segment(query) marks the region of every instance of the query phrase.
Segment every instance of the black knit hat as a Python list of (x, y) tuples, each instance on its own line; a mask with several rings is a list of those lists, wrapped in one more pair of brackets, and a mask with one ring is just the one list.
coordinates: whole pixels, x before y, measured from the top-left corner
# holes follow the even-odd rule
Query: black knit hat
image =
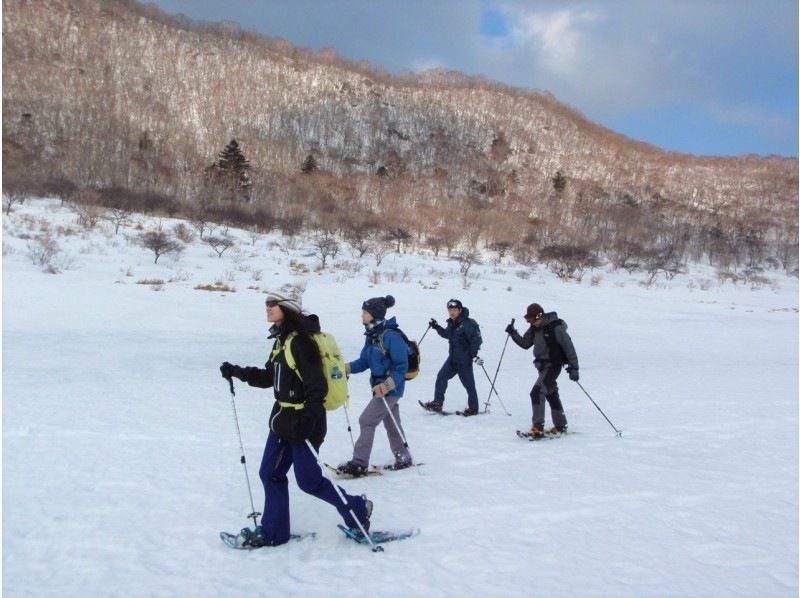
[(377, 320), (381, 320), (385, 319), (387, 309), (395, 304), (394, 296), (388, 295), (384, 297), (376, 297), (366, 300), (362, 305), (362, 310), (363, 310), (369, 313)]
[(447, 307), (448, 309), (453, 308), (463, 309), (463, 305), (461, 301), (457, 299), (450, 299), (447, 303)]

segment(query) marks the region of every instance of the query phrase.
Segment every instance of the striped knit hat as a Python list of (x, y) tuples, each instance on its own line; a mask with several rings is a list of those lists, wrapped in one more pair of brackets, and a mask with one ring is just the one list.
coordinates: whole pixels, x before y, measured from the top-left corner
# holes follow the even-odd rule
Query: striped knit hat
[(275, 291), (268, 291), (265, 303), (276, 302), (281, 307), (295, 312), (299, 314), (302, 312), (302, 299), (298, 296), (292, 296), (284, 295)]

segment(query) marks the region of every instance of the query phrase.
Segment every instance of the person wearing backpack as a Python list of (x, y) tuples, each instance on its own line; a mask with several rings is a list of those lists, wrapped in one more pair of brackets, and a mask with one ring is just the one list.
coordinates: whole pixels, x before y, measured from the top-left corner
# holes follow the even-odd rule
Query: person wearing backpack
[(535, 368), (538, 372), (538, 377), (530, 393), (533, 412), (531, 434), (536, 438), (544, 437), (545, 400), (550, 404), (553, 426), (548, 433), (557, 433), (566, 432), (568, 424), (559, 395), (557, 380), (562, 368), (566, 363), (570, 380), (577, 382), (579, 378), (579, 364), (572, 340), (567, 332), (567, 324), (557, 316), (556, 312), (545, 313), (542, 307), (537, 303), (533, 303), (528, 306), (524, 316), (530, 327), (521, 337), (511, 322), (505, 330), (516, 344), (524, 349), (533, 348)]
[(469, 310), (457, 299), (452, 299), (447, 303), (448, 317), (446, 328), (441, 326), (432, 318), (428, 324), (442, 337), (449, 341), (448, 357), (438, 372), (435, 385), (434, 400), (424, 404), (426, 408), (441, 413), (449, 380), (457, 375), (467, 392), (468, 400), (468, 407), (459, 413), (465, 416), (478, 415), (479, 405), (473, 371), (473, 363), (480, 365), (484, 363), (477, 355), (483, 341), (477, 321), (469, 317)]
[[(368, 532), (373, 505), (365, 496), (349, 495), (340, 489), (348, 505), (343, 503), (331, 481), (324, 476), (314, 454), (306, 444), (307, 438), (317, 452), (327, 433), (326, 413), (324, 403), (328, 390), (319, 349), (311, 335), (319, 330), (319, 322), (302, 314), (300, 300), (273, 292), (266, 295), (267, 319), (272, 325), (269, 338), (276, 339), (265, 368), (237, 366), (225, 361), (219, 369), (226, 380), (235, 377), (254, 387), (273, 389), (275, 400), (269, 419), (269, 430), (259, 472), (265, 494), (265, 503), (261, 525), (247, 535), (251, 546), (275, 546), (286, 543), (290, 538), (290, 516), (287, 472), (292, 466), (299, 489), (334, 506), (350, 529), (358, 529), (357, 518)], [(286, 346), (292, 357), (287, 361)]]
[(387, 433), (391, 450), (395, 459), (394, 468), (399, 469), (413, 465), (413, 461), (405, 442), (405, 435), (400, 421), (399, 400), (403, 395), (405, 386), (405, 376), (408, 371), (409, 349), (394, 317), (386, 319), (386, 311), (396, 303), (394, 297), (389, 295), (365, 300), (362, 305), (362, 320), (365, 330), (365, 342), (358, 359), (345, 364), (348, 373), (357, 374), (368, 369), (370, 373), (369, 381), (372, 397), (359, 417), (360, 433), (355, 443), (352, 459), (338, 466), (339, 471), (355, 477), (366, 475), (377, 426), (382, 422)]

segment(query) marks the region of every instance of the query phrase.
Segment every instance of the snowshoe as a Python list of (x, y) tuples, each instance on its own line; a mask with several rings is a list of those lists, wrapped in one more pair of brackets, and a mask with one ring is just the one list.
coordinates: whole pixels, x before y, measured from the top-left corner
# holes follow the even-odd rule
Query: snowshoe
[(354, 478), (359, 477), (363, 477), (368, 475), (368, 470), (366, 466), (356, 463), (352, 461), (349, 461), (339, 465), (336, 469), (342, 474), (350, 476)]

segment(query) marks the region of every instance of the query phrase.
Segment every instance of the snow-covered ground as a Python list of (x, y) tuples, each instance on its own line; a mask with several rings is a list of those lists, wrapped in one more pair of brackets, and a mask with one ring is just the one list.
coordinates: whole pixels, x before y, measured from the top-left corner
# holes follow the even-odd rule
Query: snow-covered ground
[[(76, 225), (74, 214), (50, 199), (26, 202), (3, 220), (3, 589), (6, 596), (507, 596), (512, 594), (566, 596), (796, 596), (798, 591), (798, 279), (771, 274), (774, 284), (758, 290), (718, 284), (700, 269), (647, 290), (626, 274), (601, 272), (602, 280), (562, 283), (540, 268), (527, 277), (517, 264), (475, 266), (470, 288), (464, 291), (456, 264), (443, 257), (392, 255), (378, 269), (369, 257), (359, 271), (345, 249), (325, 272), (316, 274), (307, 244), (283, 251), (279, 234), (252, 239), (242, 231), (232, 231), (240, 245), (219, 257), (197, 239), (179, 260), (163, 256), (155, 266), (152, 253), (125, 240), (139, 233), (129, 225), (116, 236), (108, 223), (87, 234)], [(428, 414), (415, 401), (431, 399), (435, 375), (446, 354), (446, 342), (432, 333), (424, 338), (421, 376), (409, 384), (400, 408), (411, 451), (424, 467), (341, 483), (351, 493), (366, 493), (375, 503), (374, 528), (421, 527), (421, 535), (376, 554), (342, 537), (335, 510), (291, 487), (293, 531), (317, 531), (317, 539), (248, 553), (226, 549), (216, 534), (247, 526), (248, 501), (229, 391), (217, 368), (224, 359), (243, 365), (263, 365), (268, 349), (262, 291), (300, 280), (307, 286), (304, 301), (352, 359), (361, 348), (360, 305), (365, 298), (392, 293), (398, 304), (389, 311), (411, 337), (420, 338), (430, 317), (446, 320), (446, 299), (459, 297), (482, 327), (486, 368), (493, 375), (504, 346), (506, 324), (535, 300), (567, 320), (581, 363), (581, 382), (623, 435), (620, 439), (576, 384), (561, 376), (562, 397), (573, 433), (559, 440), (531, 443), (517, 439), (513, 431), (530, 426), (531, 355), (509, 342), (496, 388), (510, 416), (494, 398), (490, 414), (466, 419)], [(238, 385), (236, 403), (256, 504), (264, 498), (257, 475), (272, 392)], [(46, 274), (29, 259), (28, 245), (45, 221), (76, 233), (59, 237), (61, 274)], [(329, 433), (321, 452), (326, 461), (338, 463), (351, 455), (344, 410), (329, 414)], [(365, 374), (351, 378), (353, 427), (370, 393)], [(446, 408), (461, 409), (467, 398), (456, 378), (447, 393)], [(378, 430), (372, 462), (391, 461), (385, 434)], [(220, 280), (237, 289), (223, 294), (193, 288)], [(482, 402), (489, 396), (486, 376), (475, 370)], [(164, 279), (161, 288), (136, 282)]]

